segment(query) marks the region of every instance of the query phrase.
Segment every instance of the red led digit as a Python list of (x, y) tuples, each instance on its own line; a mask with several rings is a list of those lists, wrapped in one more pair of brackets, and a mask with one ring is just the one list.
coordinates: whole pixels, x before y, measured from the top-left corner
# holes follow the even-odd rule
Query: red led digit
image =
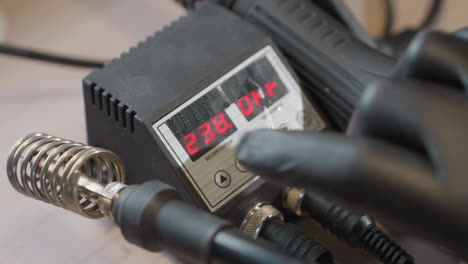
[(211, 121), (215, 128), (217, 132), (217, 133), (222, 134), (228, 131), (232, 126), (226, 119), (224, 113), (220, 113), (214, 117)]
[(253, 112), (254, 108), (250, 101), (250, 99), (248, 95), (246, 95), (238, 99), (236, 103), (238, 107), (244, 116), (248, 116), (249, 115)]
[(250, 93), (250, 97), (252, 98), (255, 105), (260, 106), (261, 103), (260, 100), (262, 96), (260, 93), (261, 92), (255, 91), (251, 91)]
[(194, 147), (194, 144), (195, 146), (197, 140), (196, 136), (193, 132), (187, 135), (183, 138), (185, 142), (185, 147), (187, 151), (190, 155), (194, 155), (200, 150), (198, 147)]
[(268, 82), (264, 84), (264, 89), (265, 87), (268, 96), (274, 96), (274, 90), (277, 86), (277, 82)]
[(198, 128), (201, 132), (200, 134), (204, 140), (205, 138), (204, 143), (207, 144), (211, 143), (214, 139), (215, 136), (213, 132), (209, 123), (204, 123)]

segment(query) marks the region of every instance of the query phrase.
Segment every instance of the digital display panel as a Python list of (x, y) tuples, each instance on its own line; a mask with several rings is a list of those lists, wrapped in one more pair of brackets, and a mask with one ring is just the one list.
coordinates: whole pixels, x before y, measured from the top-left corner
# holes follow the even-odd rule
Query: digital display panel
[(168, 126), (191, 159), (195, 161), (232, 134), (238, 130), (226, 112), (228, 107), (234, 104), (246, 119), (250, 121), (260, 114), (267, 108), (289, 92), (266, 57), (261, 57), (223, 82), (219, 86), (180, 111), (166, 122)]
[(261, 113), (267, 108), (284, 96), (288, 91), (276, 72), (273, 67), (265, 57), (264, 57), (257, 60), (230, 78), (221, 85), (223, 91), (226, 95), (230, 103), (235, 103), (238, 108), (248, 121), (250, 121)]
[(237, 130), (229, 117), (224, 111), (229, 105), (227, 101), (223, 99), (218, 89), (214, 89), (204, 96), (185, 108), (166, 122), (168, 126), (174, 134), (192, 160), (196, 160)]

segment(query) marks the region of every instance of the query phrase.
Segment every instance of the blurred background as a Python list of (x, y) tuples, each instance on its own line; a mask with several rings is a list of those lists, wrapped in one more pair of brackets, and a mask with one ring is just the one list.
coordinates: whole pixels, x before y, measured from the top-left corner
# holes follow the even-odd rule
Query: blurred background
[[(414, 0), (410, 1), (404, 0), (391, 0), (394, 8), (393, 12), (395, 17), (393, 25), (393, 33), (399, 32), (409, 27), (417, 27), (423, 20), (428, 13), (434, 0)], [(381, 35), (383, 26), (385, 22), (384, 13), (384, 4), (385, 0), (346, 0), (356, 13), (363, 23), (370, 34), (376, 37)], [(465, 13), (468, 9), (468, 1), (450, 0), (444, 0), (436, 24), (433, 26), (437, 29), (447, 31), (453, 31), (465, 26), (468, 24), (468, 18)]]
[[(81, 91), (81, 79), (91, 70), (44, 63), (0, 55), (0, 213), (0, 263), (168, 263), (172, 261), (164, 255), (148, 253), (125, 242), (111, 220), (88, 220), (63, 210), (30, 199), (16, 193), (9, 184), (5, 174), (6, 156), (16, 140), (31, 132), (44, 132), (86, 143), (84, 114)], [(171, 0), (33, 0), (0, 0), (0, 41), (57, 53), (101, 60), (113, 58), (186, 12)], [(393, 33), (409, 27), (416, 27), (423, 20), (431, 5), (432, 0), (393, 0), (394, 8)], [(385, 22), (384, 0), (346, 0), (372, 36), (381, 36)], [(452, 31), (468, 24), (468, 1), (446, 0), (435, 28)]]

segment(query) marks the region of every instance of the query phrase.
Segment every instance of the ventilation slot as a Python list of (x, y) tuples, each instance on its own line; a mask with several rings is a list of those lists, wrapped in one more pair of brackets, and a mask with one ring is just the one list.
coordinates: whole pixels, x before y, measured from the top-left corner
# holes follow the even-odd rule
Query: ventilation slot
[[(305, 8), (300, 1), (294, 0), (279, 0), (276, 2), (278, 9), (279, 9), (289, 16), (293, 17), (296, 22), (301, 26), (308, 29), (310, 33), (315, 34), (316, 37), (322, 41), (328, 41), (331, 45), (332, 48), (336, 48), (344, 44), (347, 40), (345, 35), (339, 30), (335, 29), (333, 25), (328, 25), (325, 18), (326, 14), (321, 12), (318, 10), (314, 10), (309, 8)], [(256, 5), (255, 8), (258, 12), (263, 13), (266, 19), (270, 20), (274, 22), (274, 18), (269, 16), (267, 12), (260, 7), (261, 6)], [(281, 25), (277, 21), (276, 24)]]
[(121, 122), (122, 125), (125, 129), (127, 126), (127, 119), (126, 112), (128, 108), (128, 107), (122, 104), (119, 104), (119, 115)]
[(115, 122), (119, 124), (123, 128), (129, 129), (132, 134), (135, 130), (135, 120), (136, 112), (131, 109), (102, 88), (93, 83), (88, 87), (90, 87), (91, 103), (104, 113)]
[(102, 94), (103, 108), (104, 108), (107, 115), (108, 116), (110, 117), (111, 113), (110, 108), (111, 108), (110, 104), (110, 100), (111, 96), (108, 92), (104, 91)]
[(96, 95), (96, 99), (99, 109), (102, 110), (103, 108), (103, 94), (104, 90), (101, 88), (96, 88), (94, 91), (94, 92)]
[(96, 105), (96, 97), (94, 92), (96, 87), (96, 85), (97, 84), (94, 83), (90, 84), (89, 89), (89, 90), (92, 104), (95, 105)]
[(119, 109), (118, 109), (120, 101), (114, 98), (111, 98), (112, 112), (112, 117), (113, 117), (115, 122), (119, 122)]
[(133, 134), (134, 132), (135, 127), (134, 125), (134, 121), (136, 113), (134, 111), (130, 110), (130, 111), (127, 110), (128, 113), (129, 111), (129, 123), (130, 130)]

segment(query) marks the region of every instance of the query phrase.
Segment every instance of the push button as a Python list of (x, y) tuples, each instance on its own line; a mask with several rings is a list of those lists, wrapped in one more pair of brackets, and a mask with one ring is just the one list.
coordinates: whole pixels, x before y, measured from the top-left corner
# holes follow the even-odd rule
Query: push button
[(308, 127), (311, 123), (312, 122), (312, 118), (310, 114), (306, 111), (301, 111), (297, 113), (296, 117), (298, 124), (304, 127)]
[(221, 170), (222, 171), (218, 171), (215, 175), (214, 180), (217, 186), (221, 188), (226, 188), (230, 186), (231, 182), (231, 177), (229, 173), (225, 171)]
[(243, 166), (237, 159), (235, 162), (235, 164), (237, 168), (240, 172), (248, 172), (248, 169)]

